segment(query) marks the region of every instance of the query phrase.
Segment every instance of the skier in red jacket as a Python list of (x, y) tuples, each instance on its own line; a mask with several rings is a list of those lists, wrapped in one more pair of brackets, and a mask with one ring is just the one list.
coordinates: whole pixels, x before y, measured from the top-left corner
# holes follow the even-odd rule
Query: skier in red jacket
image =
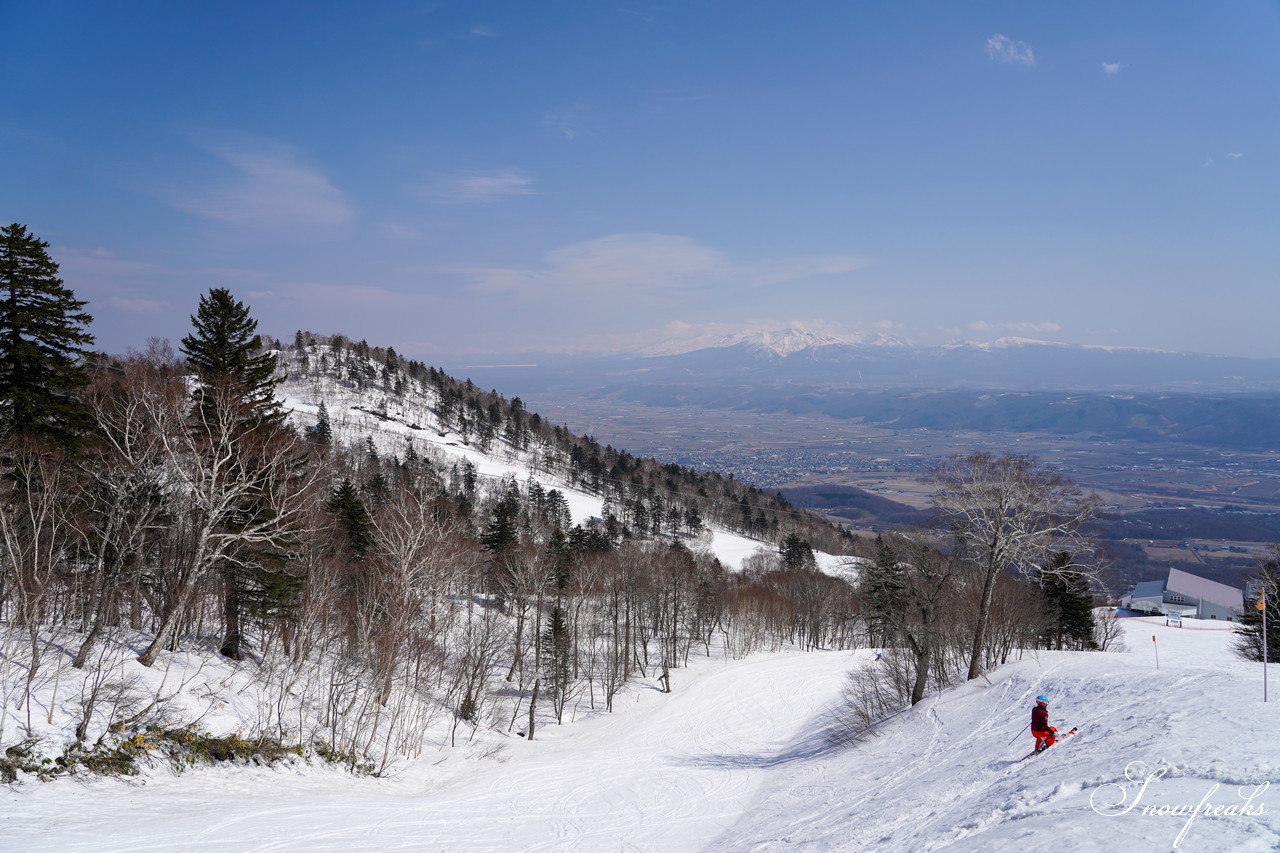
[(1031, 712), (1031, 731), (1035, 739), (1035, 752), (1040, 752), (1052, 745), (1055, 741), (1055, 729), (1048, 724), (1048, 698), (1042, 695), (1036, 698), (1036, 703)]

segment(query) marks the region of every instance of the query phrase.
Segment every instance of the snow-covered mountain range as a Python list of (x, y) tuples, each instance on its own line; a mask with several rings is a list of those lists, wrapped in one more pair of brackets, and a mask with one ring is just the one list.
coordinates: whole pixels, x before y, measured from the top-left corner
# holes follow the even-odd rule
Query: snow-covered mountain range
[(780, 329), (743, 331), (731, 333), (675, 337), (637, 350), (634, 355), (645, 357), (676, 356), (704, 349), (716, 349), (740, 347), (758, 356), (784, 358), (800, 352), (831, 347), (860, 348), (868, 346), (909, 346), (905, 339), (879, 334), (838, 335), (816, 331), (800, 325), (792, 325)]
[(1247, 358), (1131, 347), (1068, 344), (1009, 336), (986, 342), (962, 341), (940, 346), (915, 346), (900, 338), (878, 334), (842, 336), (794, 325), (774, 330), (678, 336), (627, 352), (596, 356), (526, 353), (513, 360), (523, 365), (518, 369), (464, 365), (445, 365), (494, 387), (573, 386), (585, 390), (606, 385), (745, 382), (878, 391), (961, 389), (1190, 392), (1203, 393), (1280, 391), (1280, 359)]

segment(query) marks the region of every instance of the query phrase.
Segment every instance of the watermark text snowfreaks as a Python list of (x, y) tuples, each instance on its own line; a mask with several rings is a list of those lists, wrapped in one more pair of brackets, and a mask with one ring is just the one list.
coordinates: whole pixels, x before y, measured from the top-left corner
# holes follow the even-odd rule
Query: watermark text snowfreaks
[(1158, 803), (1147, 793), (1152, 782), (1165, 776), (1169, 771), (1168, 767), (1151, 768), (1142, 761), (1128, 763), (1125, 769), (1125, 778), (1131, 783), (1141, 783), (1130, 799), (1130, 788), (1121, 782), (1107, 783), (1094, 790), (1090, 797), (1090, 805), (1096, 813), (1108, 817), (1134, 815), (1186, 819), (1172, 846), (1179, 847), (1198, 817), (1252, 817), (1266, 814), (1266, 809), (1261, 797), (1270, 786), (1269, 780), (1257, 785), (1244, 785), (1237, 788), (1236, 799), (1226, 803), (1213, 800), (1223, 786), (1214, 782), (1198, 803)]

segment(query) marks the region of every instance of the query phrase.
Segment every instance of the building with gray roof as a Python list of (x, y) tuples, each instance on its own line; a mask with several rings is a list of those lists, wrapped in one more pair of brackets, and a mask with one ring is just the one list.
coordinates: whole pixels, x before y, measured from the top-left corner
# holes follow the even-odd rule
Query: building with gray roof
[(1223, 584), (1171, 567), (1167, 579), (1142, 582), (1120, 600), (1121, 606), (1136, 612), (1228, 621), (1239, 621), (1243, 606), (1243, 589)]

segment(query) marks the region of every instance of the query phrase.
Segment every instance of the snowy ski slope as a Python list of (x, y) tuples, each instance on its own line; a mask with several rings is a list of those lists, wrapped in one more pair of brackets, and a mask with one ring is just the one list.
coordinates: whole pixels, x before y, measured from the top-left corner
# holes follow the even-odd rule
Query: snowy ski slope
[[(620, 702), (617, 711), (542, 729), (536, 742), (487, 731), (468, 748), (428, 755), (387, 779), (353, 778), (319, 767), (205, 769), (177, 777), (161, 770), (142, 780), (63, 780), (0, 791), (0, 850), (45, 853), (152, 851), (655, 851), (1080, 851), (1271, 851), (1280, 846), (1280, 804), (1269, 784), (1280, 776), (1280, 753), (1265, 731), (1274, 707), (1262, 704), (1260, 668), (1231, 657), (1229, 631), (1180, 629), (1136, 620), (1127, 622), (1128, 653), (1040, 652), (1001, 668), (987, 678), (944, 693), (887, 723), (880, 736), (861, 745), (833, 748), (823, 735), (847, 671), (872, 653), (771, 653), (733, 662), (702, 659), (676, 674), (675, 692), (665, 695), (643, 682)], [(1054, 724), (1080, 726), (1080, 735), (1041, 756), (1020, 762), (1032, 743), (1022, 729), (1036, 694), (1049, 694)], [(1216, 807), (1189, 820), (1168, 810)], [(1144, 806), (1164, 807), (1164, 813), (1141, 813)], [(1186, 625), (1220, 629), (1221, 623)]]

